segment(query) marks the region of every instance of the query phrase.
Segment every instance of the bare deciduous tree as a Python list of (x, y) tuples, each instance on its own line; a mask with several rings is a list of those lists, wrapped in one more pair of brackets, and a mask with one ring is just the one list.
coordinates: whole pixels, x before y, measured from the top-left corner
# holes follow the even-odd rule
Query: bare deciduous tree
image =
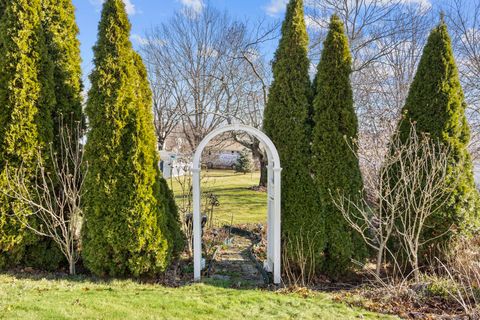
[[(70, 274), (75, 274), (75, 265), (79, 258), (78, 248), (82, 221), (81, 201), (83, 196), (84, 177), (87, 170), (87, 165), (83, 160), (83, 150), (80, 140), (82, 136), (81, 128), (79, 123), (74, 129), (70, 129), (66, 126), (61, 125), (59, 135), (59, 151), (55, 152), (51, 144), (49, 153), (47, 158), (39, 151), (35, 178), (32, 185), (28, 178), (26, 170), (22, 168), (12, 171), (6, 168), (7, 186), (3, 192), (17, 203), (14, 212), (24, 226), (38, 235), (52, 238), (68, 261)], [(34, 221), (39, 223), (30, 223)]]
[[(278, 24), (269, 25), (263, 20), (253, 23), (232, 20), (226, 13), (222, 13), (207, 5), (199, 13), (187, 9), (177, 12), (170, 21), (154, 28), (147, 34), (145, 43), (142, 48), (143, 55), (147, 64), (154, 94), (154, 112), (156, 116), (156, 124), (160, 147), (164, 146), (165, 138), (174, 131), (185, 137), (190, 151), (194, 150), (205, 136), (220, 125), (236, 121), (258, 128), (262, 127), (263, 111), (267, 97), (270, 80), (270, 70), (261, 49), (262, 44), (277, 38)], [(251, 150), (254, 157), (265, 167), (266, 157), (257, 139), (244, 135), (240, 136), (233, 134), (234, 140)], [(262, 175), (261, 181), (266, 182), (266, 175)], [(232, 135), (224, 135), (225, 140)]]
[[(178, 123), (191, 149), (193, 151), (206, 134), (235, 116), (246, 103), (244, 97), (247, 83), (252, 79), (251, 72), (246, 73), (245, 59), (237, 59), (243, 56), (245, 47), (249, 42), (247, 25), (233, 20), (226, 13), (222, 13), (209, 6), (205, 6), (201, 12), (186, 9), (176, 12), (171, 20), (152, 29), (146, 36), (146, 42), (142, 49), (143, 55), (149, 67), (155, 96), (159, 102), (156, 106), (156, 114), (165, 114), (165, 110), (178, 117)], [(170, 117), (171, 129), (176, 126), (176, 121)]]

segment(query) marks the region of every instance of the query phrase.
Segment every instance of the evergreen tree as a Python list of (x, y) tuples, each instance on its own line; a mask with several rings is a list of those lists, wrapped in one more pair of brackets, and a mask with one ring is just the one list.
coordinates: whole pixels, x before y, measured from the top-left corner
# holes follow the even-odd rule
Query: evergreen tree
[(77, 37), (79, 32), (75, 19), (75, 8), (70, 0), (42, 0), (42, 23), (44, 31), (49, 55), (54, 63), (54, 79), (56, 103), (53, 112), (55, 137), (59, 136), (58, 131), (62, 120), (68, 124), (82, 121), (82, 95), (80, 43)]
[(251, 163), (250, 159), (249, 154), (246, 149), (245, 149), (241, 151), (239, 156), (235, 164), (234, 165), (235, 172), (240, 172), (246, 174), (247, 172), (251, 172)]
[[(173, 192), (168, 187), (167, 183), (163, 177), (159, 165), (156, 165), (155, 171), (156, 177), (156, 184), (154, 193), (159, 201), (159, 206), (164, 206), (164, 211), (157, 211), (161, 214), (165, 213), (168, 233), (167, 235), (169, 240), (172, 245), (172, 254), (174, 257), (181, 253), (185, 246), (185, 237), (181, 228), (180, 219)], [(149, 126), (147, 133), (149, 140), (149, 145), (157, 145), (156, 141), (152, 108), (152, 94), (147, 72), (146, 68), (140, 55), (134, 52), (134, 57), (139, 79), (139, 87), (137, 91), (140, 101), (139, 107), (144, 109), (145, 121), (145, 125)], [(159, 155), (156, 148), (151, 148), (154, 153), (155, 160), (155, 164), (159, 164), (160, 160)]]
[[(173, 243), (172, 248), (172, 256), (177, 257), (184, 250), (186, 242), (185, 235), (182, 230), (178, 208), (175, 199), (174, 195), (172, 191), (168, 186), (167, 182), (162, 176), (159, 181), (160, 181), (160, 193), (166, 196), (165, 207), (165, 211), (167, 214), (167, 225), (169, 232), (170, 239)], [(161, 171), (159, 174), (161, 175)]]
[(436, 239), (430, 245), (431, 253), (439, 255), (438, 248), (447, 248), (447, 244), (456, 235), (468, 233), (472, 227), (478, 226), (478, 194), (475, 188), (471, 158), (467, 148), (470, 140), (470, 131), (465, 114), (466, 105), (446, 24), (442, 21), (433, 29), (430, 34), (404, 106), (402, 110), (402, 119), (397, 130), (403, 143), (408, 143), (409, 133), (413, 122), (419, 135), (425, 134), (449, 148), (449, 184), (455, 189), (446, 204), (427, 220), (422, 242), (428, 239)]
[(163, 271), (167, 266), (172, 250), (171, 235), (168, 229), (168, 216), (166, 212), (166, 195), (162, 193), (161, 177), (159, 172), (150, 96), (144, 67), (139, 64), (139, 58), (133, 50), (129, 37), (131, 27), (122, 0), (108, 0), (104, 2), (99, 29), (98, 41), (94, 48), (94, 59), (95, 67), (90, 77), (91, 83), (86, 111), (90, 126), (86, 148), (86, 158), (90, 167), (86, 179), (86, 189), (84, 213), (85, 219), (83, 234), (83, 256), (85, 265), (95, 274), (116, 276), (131, 274), (135, 276)]
[[(55, 98), (56, 102), (52, 109), (53, 129), (53, 141), (55, 149), (59, 148), (60, 126), (69, 126), (73, 130), (76, 126), (76, 122), (82, 121), (82, 98), (80, 43), (77, 37), (79, 31), (75, 21), (75, 10), (70, 0), (41, 0), (41, 21), (47, 50), (49, 58), (53, 62), (53, 81)], [(29, 247), (22, 264), (33, 265), (52, 270), (58, 269), (60, 262), (64, 262), (63, 255), (58, 246), (52, 239), (44, 237), (33, 246)]]
[(288, 5), (285, 19), (282, 28), (282, 36), (273, 61), (273, 81), (269, 93), (269, 98), (264, 113), (264, 129), (278, 149), (283, 169), (282, 174), (282, 236), (287, 256), (293, 264), (300, 262), (298, 255), (302, 252), (309, 255), (309, 250), (313, 250), (312, 254), (308, 256), (309, 262), (318, 267), (322, 261), (324, 242), (324, 222), (318, 207), (318, 199), (310, 171), (310, 136), (309, 117), (312, 94), (309, 72), (310, 63), (307, 56), (308, 38), (304, 18), (303, 0), (291, 0)]
[[(47, 54), (44, 35), (41, 26), (40, 12), (41, 6), (40, 0), (11, 0), (0, 2), (3, 12), (0, 22), (0, 47), (2, 51), (0, 58), (0, 126), (0, 184), (6, 183), (6, 169), (7, 163), (9, 172), (13, 172), (21, 167), (25, 174), (25, 178), (33, 183), (37, 161), (37, 151), (43, 149), (43, 155), (47, 154), (48, 146), (53, 138), (53, 126), (51, 116), (52, 109), (55, 103), (53, 80), (53, 66)], [(18, 219), (12, 216), (13, 210), (18, 213), (23, 211), (25, 220), (29, 212), (19, 204), (1, 195), (0, 200), (0, 266), (19, 263), (22, 259), (33, 262), (39, 256), (45, 260), (55, 259), (47, 253), (35, 250), (39, 239), (25, 229)], [(31, 256), (26, 258), (26, 252), (28, 247), (37, 252), (37, 257)], [(39, 247), (45, 246), (40, 242)]]
[(347, 36), (345, 34), (343, 24), (335, 14), (331, 20), (314, 84), (315, 96), (313, 104), (314, 116), (314, 125), (312, 141), (312, 165), (314, 172), (315, 182), (322, 200), (322, 210), (324, 215), (326, 232), (325, 264), (324, 269), (327, 274), (337, 276), (349, 270), (352, 258), (359, 260), (366, 255), (366, 248), (362, 238), (349, 227), (341, 212), (337, 209), (332, 198), (340, 194), (351, 199), (361, 198), (363, 185), (355, 145), (351, 143), (357, 139), (358, 123), (353, 104), (352, 88), (350, 83), (351, 59)]

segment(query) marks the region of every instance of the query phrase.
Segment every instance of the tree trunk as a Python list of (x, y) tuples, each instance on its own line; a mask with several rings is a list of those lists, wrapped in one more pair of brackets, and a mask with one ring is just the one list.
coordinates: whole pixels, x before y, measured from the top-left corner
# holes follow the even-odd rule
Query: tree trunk
[(253, 157), (257, 159), (259, 161), (260, 167), (260, 175), (259, 184), (257, 184), (261, 187), (266, 187), (267, 185), (268, 179), (268, 175), (267, 170), (268, 160), (266, 155), (261, 148), (259, 142), (256, 138), (254, 144), (252, 144), (250, 149), (251, 149)]
[(76, 273), (75, 267), (75, 263), (74, 259), (70, 259), (69, 264), (69, 274), (71, 275), (75, 275)]
[(377, 254), (376, 269), (376, 275), (379, 276), (380, 276), (381, 269), (383, 261), (383, 255), (384, 247), (383, 243), (381, 243)]
[(262, 155), (262, 159), (258, 159), (260, 160), (260, 173), (259, 186), (262, 187), (267, 187), (268, 180), (267, 163), (268, 161), (265, 160), (263, 156)]

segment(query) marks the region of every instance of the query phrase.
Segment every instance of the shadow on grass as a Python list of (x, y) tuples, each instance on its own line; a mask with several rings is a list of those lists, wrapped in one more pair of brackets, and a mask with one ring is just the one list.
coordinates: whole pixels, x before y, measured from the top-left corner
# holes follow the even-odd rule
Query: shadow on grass
[[(103, 288), (106, 291), (110, 291), (114, 290), (110, 286), (114, 287), (123, 281), (132, 283), (138, 285), (155, 286), (171, 288), (181, 288), (188, 287), (199, 284), (225, 289), (232, 289), (244, 291), (264, 290), (271, 291), (272, 287), (266, 286), (259, 286), (255, 285), (251, 282), (232, 277), (232, 279), (220, 279), (203, 277), (201, 281), (197, 282), (192, 281), (179, 283), (170, 286), (163, 283), (157, 283), (151, 279), (148, 280), (131, 278), (104, 278), (87, 275), (77, 275), (73, 276), (65, 274), (45, 273), (35, 273), (37, 274), (6, 271), (8, 272), (1, 272), (0, 276), (4, 275), (12, 277), (19, 280), (42, 281), (61, 281), (77, 285), (84, 285), (88, 288), (88, 285), (105, 285), (110, 287)], [(97, 288), (96, 291), (101, 290)]]

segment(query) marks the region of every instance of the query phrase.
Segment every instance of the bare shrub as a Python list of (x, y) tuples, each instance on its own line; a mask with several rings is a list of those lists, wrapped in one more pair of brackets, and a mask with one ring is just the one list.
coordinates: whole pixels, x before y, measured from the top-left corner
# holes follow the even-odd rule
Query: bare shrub
[[(183, 167), (178, 171), (183, 171), (184, 175), (172, 176), (170, 179), (171, 188), (175, 194), (176, 202), (179, 211), (182, 224), (182, 228), (187, 240), (187, 252), (190, 256), (193, 251), (193, 225), (191, 220), (193, 216), (193, 183), (191, 171), (191, 162), (187, 157), (180, 165)], [(200, 182), (202, 190), (201, 199), (201, 212), (209, 214), (210, 223), (208, 225), (211, 229), (214, 225), (214, 207), (219, 206), (218, 197), (210, 191), (215, 182), (210, 180), (208, 176), (202, 176)], [(178, 187), (173, 189), (173, 182), (175, 181)]]
[(437, 238), (422, 239), (423, 232), (427, 226), (427, 221), (445, 204), (452, 189), (452, 185), (448, 178), (447, 165), (449, 149), (426, 135), (417, 133), (413, 124), (408, 138), (405, 144), (398, 135), (394, 136), (390, 146), (391, 151), (385, 157), (383, 164), (379, 169), (379, 174), (375, 174), (376, 170), (366, 170), (364, 178), (369, 191), (368, 196), (359, 201), (345, 197), (340, 189), (333, 197), (335, 204), (351, 227), (361, 234), (366, 244), (376, 251), (376, 273), (378, 277), (387, 254), (391, 256), (397, 270), (401, 271), (396, 261), (393, 249), (389, 247), (393, 234), (397, 242), (401, 246), (416, 280), (419, 280), (419, 257), (420, 249)]
[[(75, 274), (75, 265), (79, 258), (79, 244), (82, 219), (81, 201), (83, 196), (84, 179), (88, 166), (83, 160), (83, 149), (80, 141), (83, 133), (79, 123), (72, 129), (62, 123), (59, 132), (59, 149), (56, 153), (51, 143), (48, 158), (38, 150), (37, 157), (37, 166), (35, 172), (35, 178), (31, 188), (29, 176), (26, 169), (22, 167), (13, 171), (6, 165), (6, 173), (7, 187), (3, 192), (10, 198), (18, 202), (21, 205), (16, 207), (14, 213), (18, 219), (24, 226), (38, 235), (52, 238), (69, 262), (69, 274)], [(25, 215), (34, 217), (36, 219), (22, 219)], [(37, 220), (38, 224), (30, 223)]]

